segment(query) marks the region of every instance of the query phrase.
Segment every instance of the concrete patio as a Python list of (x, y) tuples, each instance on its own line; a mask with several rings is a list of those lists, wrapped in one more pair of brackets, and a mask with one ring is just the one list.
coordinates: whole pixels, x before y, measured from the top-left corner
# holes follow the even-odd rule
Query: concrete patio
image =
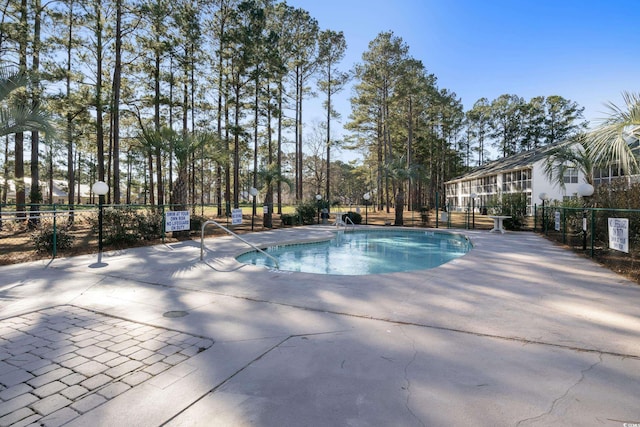
[[(438, 268), (416, 272), (365, 276), (332, 276), (274, 271), (238, 264), (233, 257), (247, 247), (231, 237), (205, 239), (204, 261), (200, 261), (200, 244), (192, 241), (85, 256), (0, 267), (0, 425), (139, 426), (538, 426), (640, 425), (640, 286), (534, 234), (510, 232), (503, 234), (466, 230), (475, 247), (470, 253)], [(327, 238), (335, 229), (314, 225), (242, 236), (259, 245)]]

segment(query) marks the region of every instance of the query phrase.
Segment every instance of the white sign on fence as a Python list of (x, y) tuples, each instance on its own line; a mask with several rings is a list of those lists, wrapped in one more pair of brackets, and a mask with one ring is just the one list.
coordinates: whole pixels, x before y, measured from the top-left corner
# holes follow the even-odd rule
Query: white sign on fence
[(242, 224), (242, 209), (233, 209), (232, 212), (232, 225), (238, 225)]
[(177, 231), (190, 230), (190, 216), (189, 211), (169, 211), (165, 213), (165, 231)]
[(561, 213), (558, 211), (556, 211), (555, 214), (555, 229), (556, 231), (560, 231), (561, 227)]
[(609, 247), (614, 250), (621, 251), (627, 253), (629, 252), (628, 245), (628, 233), (629, 223), (627, 218), (608, 218)]

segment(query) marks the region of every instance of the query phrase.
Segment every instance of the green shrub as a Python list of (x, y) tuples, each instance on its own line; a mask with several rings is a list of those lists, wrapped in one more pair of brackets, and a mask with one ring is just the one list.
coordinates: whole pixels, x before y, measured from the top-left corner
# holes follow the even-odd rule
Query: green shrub
[(513, 230), (521, 230), (526, 222), (527, 208), (527, 196), (523, 193), (507, 193), (501, 195), (500, 201), (498, 206), (499, 210), (499, 215), (511, 216), (512, 217), (504, 220), (504, 225), (506, 229)]
[(196, 215), (191, 215), (190, 218), (190, 230), (196, 231), (200, 232), (202, 226), (207, 220), (205, 217)]
[(286, 226), (290, 226), (294, 225), (297, 221), (297, 216), (292, 214), (282, 214), (281, 216), (282, 224)]
[(122, 244), (130, 244), (140, 239), (140, 235), (136, 226), (137, 223), (135, 210), (128, 208), (108, 208), (104, 209), (103, 224), (103, 238), (105, 244), (121, 245)]
[(161, 213), (155, 210), (147, 213), (136, 213), (137, 227), (140, 237), (145, 240), (153, 240), (162, 237), (162, 226), (163, 218)]
[[(134, 210), (128, 207), (117, 208), (109, 207), (103, 208), (103, 243), (106, 245), (125, 245), (133, 243), (141, 239), (141, 235), (138, 230), (137, 225), (138, 225), (137, 216)], [(98, 233), (99, 221), (99, 213), (89, 219), (93, 233)]]
[[(54, 228), (50, 225), (43, 225), (36, 229), (31, 235), (31, 239), (35, 246), (36, 251), (41, 252), (45, 252), (51, 254), (53, 253), (54, 243)], [(65, 228), (56, 228), (56, 251), (60, 250), (69, 249), (73, 243), (73, 236), (69, 234), (68, 230)]]
[(296, 207), (296, 212), (302, 223), (303, 224), (307, 225), (315, 223), (318, 210), (318, 204), (312, 200), (308, 202), (304, 202), (300, 204)]
[(555, 212), (559, 209), (554, 209), (556, 206), (562, 208), (558, 210), (561, 212), (562, 227), (566, 227), (566, 231), (570, 233), (582, 233), (582, 219), (583, 215), (582, 204), (582, 200), (578, 199), (567, 199), (558, 204), (554, 203), (549, 209), (547, 213), (548, 218), (547, 229), (548, 230), (554, 229), (555, 225)]
[(362, 215), (359, 213), (351, 211), (350, 211), (343, 215), (343, 221), (348, 223), (346, 220), (346, 216), (350, 219), (353, 224), (361, 224), (362, 222)]
[[(626, 179), (615, 180), (608, 184), (603, 184), (596, 186), (594, 195), (588, 199), (588, 206), (601, 208), (624, 209), (637, 209), (640, 204), (640, 184), (636, 183), (629, 185)], [(608, 242), (608, 217), (612, 216), (619, 217), (624, 217), (629, 219), (629, 241), (631, 245), (640, 241), (640, 215), (636, 212), (624, 212), (613, 213), (605, 211), (596, 211), (594, 216), (595, 220), (594, 234), (596, 239), (604, 242)]]
[[(156, 209), (149, 210), (141, 209), (136, 209), (129, 207), (106, 207), (103, 211), (103, 243), (118, 246), (131, 244), (141, 240), (153, 240), (162, 237), (162, 226), (163, 218), (161, 212)], [(98, 214), (89, 218), (93, 233), (98, 233)]]

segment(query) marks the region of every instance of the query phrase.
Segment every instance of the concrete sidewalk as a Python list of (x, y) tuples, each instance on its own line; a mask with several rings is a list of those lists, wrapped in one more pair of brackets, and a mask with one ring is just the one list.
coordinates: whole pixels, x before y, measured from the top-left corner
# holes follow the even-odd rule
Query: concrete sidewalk
[[(608, 425), (640, 424), (640, 286), (531, 233), (491, 234), (485, 231), (465, 231), (476, 245), (470, 253), (433, 270), (368, 276), (332, 276), (272, 271), (237, 263), (233, 257), (247, 247), (231, 237), (206, 239), (205, 261), (200, 261), (200, 245), (193, 241), (94, 255), (0, 267), (0, 425), (139, 426), (342, 426), (487, 426)], [(322, 239), (332, 234), (332, 227), (315, 226), (256, 233), (245, 237), (256, 244)]]

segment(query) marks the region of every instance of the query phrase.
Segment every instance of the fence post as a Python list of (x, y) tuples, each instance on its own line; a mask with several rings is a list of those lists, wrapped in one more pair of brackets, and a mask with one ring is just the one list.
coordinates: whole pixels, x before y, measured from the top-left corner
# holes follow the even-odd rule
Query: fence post
[(53, 242), (52, 257), (55, 258), (57, 254), (57, 222), (56, 209), (56, 205), (54, 202), (53, 207)]
[(467, 206), (466, 219), (466, 229), (470, 229), (470, 225), (469, 227), (470, 221), (470, 207), (469, 202)]
[(165, 243), (165, 232), (166, 234), (165, 227), (165, 206), (164, 203), (161, 207), (162, 216), (161, 217), (161, 231), (162, 243)]
[(439, 228), (439, 214), (440, 216), (439, 207), (439, 195), (437, 191), (436, 192), (435, 204), (436, 218), (436, 223), (435, 228)]
[(595, 210), (592, 208), (590, 209), (591, 213), (591, 221), (590, 228), (591, 232), (590, 241), (590, 255), (593, 259), (594, 253), (594, 244), (595, 234), (594, 230), (595, 218)]
[(566, 224), (567, 216), (566, 214), (567, 210), (566, 208), (562, 208), (561, 214), (562, 222), (562, 228), (563, 244), (566, 244)]

